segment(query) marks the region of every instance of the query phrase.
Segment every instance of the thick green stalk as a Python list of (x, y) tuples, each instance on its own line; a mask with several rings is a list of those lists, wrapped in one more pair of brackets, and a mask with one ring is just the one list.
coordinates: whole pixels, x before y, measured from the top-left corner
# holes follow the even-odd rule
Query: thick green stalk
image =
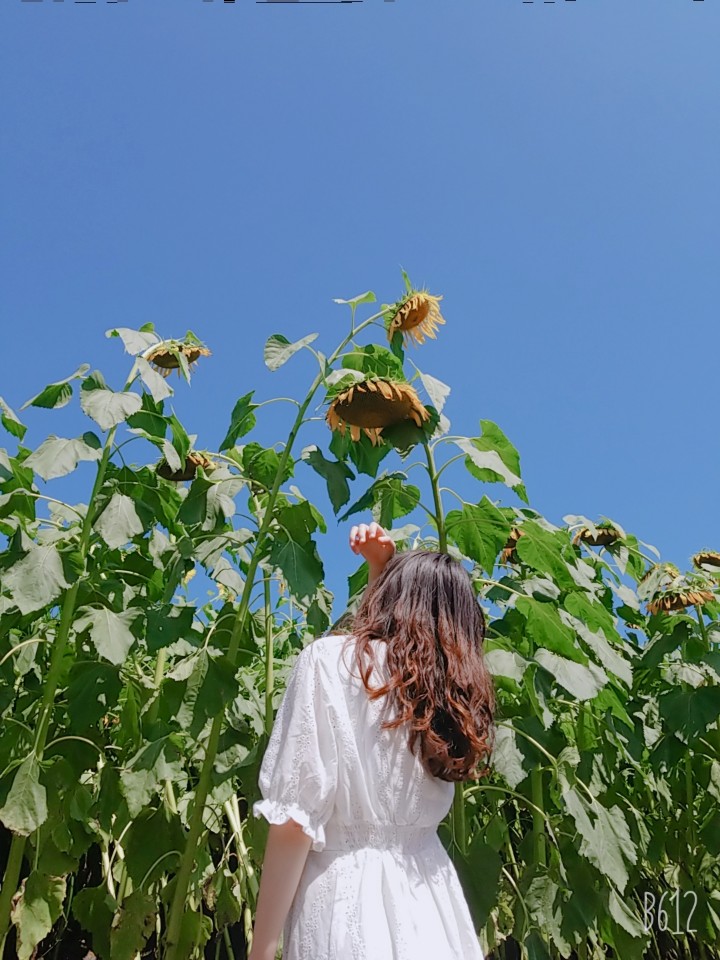
[(531, 789), (533, 805), (532, 817), (533, 821), (533, 840), (534, 860), (537, 865), (546, 867), (546, 839), (545, 832), (543, 792), (542, 769), (538, 766), (531, 771)]
[(273, 722), (273, 692), (274, 678), (273, 674), (274, 660), (274, 650), (273, 627), (270, 587), (270, 580), (266, 576), (264, 587), (265, 621), (265, 727), (266, 733), (271, 734)]
[[(185, 847), (177, 874), (174, 894), (168, 917), (165, 953), (165, 960), (179, 960), (178, 948), (182, 919), (184, 913), (191, 875), (203, 826), (202, 816), (208, 794), (224, 716), (222, 711), (214, 718), (205, 752), (205, 757), (196, 789)], [(304, 401), (300, 407), (280, 458), (274, 481), (268, 495), (263, 517), (257, 536), (254, 550), (247, 570), (245, 584), (228, 648), (228, 658), (235, 663), (246, 622), (256, 574), (264, 549), (267, 536), (274, 517), (274, 508), (296, 437), (304, 421), (305, 415), (316, 392), (325, 378), (325, 372), (322, 368), (314, 380)], [(327, 361), (331, 367), (356, 333), (383, 315), (382, 311), (363, 322), (347, 336)]]
[[(428, 442), (424, 444), (427, 461), (427, 468), (432, 491), (435, 510), (435, 521), (437, 526), (439, 550), (447, 553), (447, 538), (443, 505), (439, 486), (438, 473), (434, 459), (433, 451)], [(463, 782), (456, 782), (450, 820), (452, 835), (458, 848), (463, 855), (467, 855), (467, 826), (466, 807)]]
[[(77, 580), (66, 594), (62, 604), (59, 626), (53, 645), (49, 670), (41, 704), (35, 742), (33, 750), (39, 762), (42, 758), (54, 709), (57, 689), (62, 671), (63, 660), (74, 616), (80, 580)], [(11, 902), (18, 886), (27, 837), (14, 834), (11, 843), (11, 847), (0, 893), (0, 945), (4, 943), (10, 923)], [(117, 427), (113, 427), (106, 439), (80, 535), (79, 550), (84, 564), (86, 559), (95, 516), (93, 508), (96, 497), (102, 487)]]

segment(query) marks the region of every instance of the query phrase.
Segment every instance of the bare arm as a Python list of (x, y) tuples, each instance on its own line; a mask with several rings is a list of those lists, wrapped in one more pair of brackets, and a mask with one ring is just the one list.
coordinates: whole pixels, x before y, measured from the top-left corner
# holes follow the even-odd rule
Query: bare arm
[(367, 561), (369, 570), (368, 583), (373, 583), (380, 575), (388, 562), (395, 553), (395, 546), (393, 541), (379, 524), (374, 522), (368, 525), (364, 524), (353, 526), (350, 533), (350, 545), (353, 552), (362, 556)]
[(254, 928), (252, 949), (248, 960), (274, 960), (281, 934), (301, 877), (312, 840), (293, 819), (281, 825), (271, 824), (262, 868)]

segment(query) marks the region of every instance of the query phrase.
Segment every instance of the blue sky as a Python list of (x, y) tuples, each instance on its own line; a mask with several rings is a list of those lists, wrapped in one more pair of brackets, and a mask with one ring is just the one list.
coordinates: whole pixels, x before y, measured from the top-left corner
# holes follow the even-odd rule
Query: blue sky
[[(105, 329), (153, 322), (166, 337), (193, 329), (214, 351), (188, 388), (176, 383), (175, 410), (202, 447), (218, 446), (236, 398), (254, 387), (258, 398), (299, 394), (314, 374), (312, 357), (298, 357), (274, 375), (262, 365), (262, 343), (276, 331), (292, 339), (318, 331), (320, 349), (329, 352), (345, 331), (345, 310), (331, 301), (373, 289), (382, 303), (401, 295), (400, 264), (416, 282), (444, 295), (442, 336), (412, 356), (422, 368), (453, 386), (447, 409), (454, 433), (477, 434), (479, 418), (495, 420), (518, 447), (531, 504), (557, 524), (568, 513), (610, 516), (682, 567), (700, 546), (719, 547), (717, 387), (720, 211), (719, 6), (711, 0), (586, 0), (525, 4), (518, 0), (367, 0), (353, 5), (142, 0), (114, 4), (3, 0), (0, 10), (1, 153), (0, 320), (5, 348), (0, 393), (15, 408), (42, 387), (88, 361), (118, 387), (129, 364)], [(55, 413), (28, 411), (29, 442), (88, 429), (81, 413), (67, 407)], [(356, 563), (333, 526), (323, 548), (335, 589)], [(287, 435), (287, 413), (278, 405), (267, 408), (258, 435), (271, 443)], [(518, 502), (499, 487), (484, 490), (507, 503)], [(298, 472), (298, 485), (315, 493), (314, 479)], [(327, 442), (321, 427), (303, 442)], [(69, 499), (87, 495), (79, 480)]]

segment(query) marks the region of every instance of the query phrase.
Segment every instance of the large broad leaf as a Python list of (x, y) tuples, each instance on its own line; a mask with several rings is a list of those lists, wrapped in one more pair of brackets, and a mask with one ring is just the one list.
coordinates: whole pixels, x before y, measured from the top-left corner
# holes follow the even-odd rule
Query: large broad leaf
[(34, 871), (23, 881), (20, 898), (15, 904), (12, 911), (12, 919), (17, 929), (17, 960), (29, 960), (36, 955), (35, 948), (49, 933), (61, 914), (66, 891), (66, 881), (64, 877), (49, 877)]
[(42, 609), (58, 598), (64, 589), (71, 585), (66, 582), (61, 557), (56, 547), (51, 544), (40, 546), (32, 544), (25, 556), (3, 574), (3, 587), (23, 614)]
[(496, 731), (494, 746), (490, 760), (491, 765), (507, 782), (513, 790), (527, 777), (529, 771), (525, 770), (523, 766), (523, 755), (517, 745), (514, 730), (505, 724), (499, 724)]
[[(568, 563), (576, 561), (565, 531), (551, 532), (544, 529), (535, 521), (527, 521), (522, 524), (522, 535), (517, 542), (515, 550), (521, 560), (539, 572), (547, 575), (562, 589), (571, 590), (575, 589), (575, 582), (568, 569)], [(569, 556), (567, 562), (562, 555), (565, 550)]]
[(108, 431), (140, 410), (142, 406), (142, 400), (139, 395), (131, 392), (116, 392), (109, 389), (82, 389), (80, 397), (80, 403), (82, 410), (98, 424), (103, 431)]
[(482, 437), (467, 439), (463, 438), (454, 442), (467, 454), (466, 467), (478, 479), (483, 482), (502, 482), (511, 488), (524, 502), (528, 502), (527, 494), (521, 480), (519, 455), (516, 449), (496, 424), (488, 420), (481, 420)]
[(108, 546), (114, 549), (126, 544), (135, 536), (143, 533), (144, 527), (137, 513), (133, 500), (128, 496), (115, 492), (94, 525), (94, 529), (102, 538)]
[(579, 635), (588, 647), (592, 650), (600, 664), (620, 679), (630, 688), (632, 687), (632, 669), (630, 664), (611, 646), (602, 630), (592, 631), (579, 619), (560, 609), (559, 614), (561, 620)]
[(68, 709), (72, 733), (83, 734), (92, 727), (116, 705), (122, 686), (119, 668), (103, 661), (79, 660), (72, 665), (67, 691)]
[(670, 730), (681, 735), (683, 739), (688, 740), (700, 735), (706, 731), (709, 725), (715, 722), (720, 715), (720, 686), (708, 686), (695, 689), (674, 689), (659, 696), (659, 706), (660, 712)]
[[(524, 895), (526, 907), (540, 929), (549, 934), (563, 957), (570, 956), (571, 950), (571, 945), (564, 937), (561, 929), (562, 911), (562, 897), (559, 886), (545, 871), (533, 876)], [(541, 865), (533, 865), (539, 869)]]
[(555, 678), (557, 682), (580, 701), (592, 699), (603, 687), (609, 681), (606, 673), (597, 665), (590, 663), (586, 666), (557, 655), (545, 649), (538, 649), (534, 659)]
[(318, 333), (313, 333), (295, 342), (290, 342), (285, 336), (278, 334), (272, 335), (266, 342), (264, 350), (264, 360), (266, 365), (271, 371), (275, 371), (285, 363), (297, 352), (317, 339)]
[(488, 668), (494, 676), (508, 677), (520, 683), (530, 662), (516, 652), (497, 648), (485, 652), (485, 661)]
[(151, 323), (147, 323), (137, 330), (129, 328), (120, 327), (108, 330), (105, 335), (109, 338), (114, 337), (119, 337), (122, 341), (127, 352), (132, 355), (139, 354), (160, 342), (160, 338), (154, 333), (154, 325)]
[(507, 540), (511, 527), (510, 521), (487, 497), (483, 497), (478, 505), (464, 505), (461, 511), (455, 510), (448, 513), (446, 519), (446, 528), (448, 537), (466, 556), (475, 561), (488, 573), (492, 573), (497, 556)]
[(14, 412), (7, 404), (1, 396), (0, 398), (0, 422), (9, 433), (21, 440), (23, 439), (27, 428), (22, 424)]
[(80, 633), (87, 629), (91, 640), (100, 656), (118, 666), (124, 662), (135, 638), (130, 628), (140, 612), (135, 609), (116, 613), (106, 607), (102, 608), (84, 608), (79, 611), (80, 615), (74, 624), (75, 630)]
[(475, 928), (480, 929), (486, 924), (497, 902), (502, 868), (502, 858), (485, 840), (481, 832), (477, 832), (471, 841), (467, 857), (457, 856), (456, 867), (465, 892)]
[(64, 476), (75, 470), (80, 461), (98, 461), (103, 453), (99, 448), (88, 443), (85, 438), (90, 439), (87, 433), (84, 439), (66, 439), (51, 435), (25, 460), (24, 465), (33, 469), (42, 479), (47, 480)]
[(72, 899), (72, 913), (84, 931), (91, 933), (94, 952), (103, 960), (107, 960), (110, 956), (110, 930), (115, 909), (115, 902), (108, 892), (106, 886), (100, 887), (87, 887), (77, 892)]
[(313, 445), (305, 448), (302, 452), (301, 457), (307, 463), (321, 476), (326, 480), (328, 493), (334, 511), (337, 515), (339, 510), (350, 498), (350, 490), (348, 481), (355, 478), (355, 473), (342, 461), (331, 461), (324, 456), (317, 446)]
[(418, 375), (429, 397), (432, 404), (440, 414), (451, 391), (450, 386), (435, 378), (418, 370)]
[(299, 601), (310, 600), (323, 580), (323, 566), (313, 543), (300, 544), (280, 533), (273, 541), (269, 556), (270, 562), (280, 570), (291, 592)]
[(333, 298), (333, 302), (340, 304), (347, 304), (354, 307), (367, 303), (371, 303), (376, 301), (376, 297), (375, 293), (371, 291), (367, 291), (367, 292), (347, 300), (339, 298)]
[(404, 382), (406, 379), (401, 361), (389, 349), (374, 344), (350, 351), (343, 356), (342, 366), (347, 369), (352, 369), (360, 371), (369, 377), (387, 378)]
[(148, 361), (141, 357), (136, 357), (135, 366), (138, 371), (143, 382), (149, 391), (154, 401), (158, 403), (173, 395), (173, 389), (168, 383), (166, 379), (153, 368)]
[(572, 630), (561, 621), (556, 607), (552, 604), (541, 602), (533, 598), (519, 597), (516, 603), (516, 608), (525, 618), (527, 625), (526, 632), (537, 646), (546, 648), (572, 660), (582, 663), (587, 663), (588, 659), (580, 648)]
[(174, 783), (178, 782), (182, 775), (182, 766), (179, 761), (177, 750), (166, 737), (141, 748), (128, 764), (120, 772), (120, 781), (122, 793), (126, 800), (130, 817), (137, 817), (157, 793), (163, 789), (165, 781), (169, 779)]
[(183, 672), (187, 672), (187, 684), (182, 704), (177, 713), (177, 720), (181, 727), (188, 730), (191, 736), (198, 737), (206, 722), (223, 710), (237, 697), (238, 686), (235, 676), (235, 668), (226, 656), (211, 657), (205, 649), (186, 662), (180, 664), (168, 675), (171, 679), (183, 677)]
[(381, 476), (340, 518), (341, 522), (362, 511), (372, 510), (374, 519), (387, 529), (391, 528), (395, 520), (408, 514), (417, 507), (420, 501), (420, 489), (407, 483), (407, 474), (397, 472)]
[(251, 391), (243, 396), (236, 402), (231, 415), (231, 422), (225, 437), (220, 445), (219, 450), (223, 451), (235, 445), (239, 439), (252, 430), (257, 422), (253, 411), (257, 409), (257, 405), (251, 402), (255, 391)]
[(156, 910), (155, 899), (137, 888), (124, 900), (114, 917), (110, 934), (112, 960), (134, 960), (154, 930)]
[(561, 771), (560, 782), (564, 802), (582, 838), (579, 852), (591, 862), (623, 892), (627, 886), (628, 878), (627, 864), (635, 864), (637, 860), (637, 849), (631, 838), (630, 831), (621, 809), (616, 804), (608, 809), (596, 802), (591, 809), (596, 820), (591, 820), (590, 811), (585, 801), (575, 787), (570, 784)]
[(20, 765), (16, 770), (12, 785), (3, 806), (0, 810), (0, 821), (12, 832), (27, 837), (46, 821), (48, 815), (46, 790), (39, 780), (40, 767), (36, 755), (32, 752)]
[(82, 364), (71, 376), (60, 381), (50, 384), (39, 393), (24, 404), (20, 409), (25, 409), (30, 406), (45, 408), (59, 408), (65, 406), (70, 400), (72, 396), (72, 381), (84, 376), (90, 368), (90, 364)]

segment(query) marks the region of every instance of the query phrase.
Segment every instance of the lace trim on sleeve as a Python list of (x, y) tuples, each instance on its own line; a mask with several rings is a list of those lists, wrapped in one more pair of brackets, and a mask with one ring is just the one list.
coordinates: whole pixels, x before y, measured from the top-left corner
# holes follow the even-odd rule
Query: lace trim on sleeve
[(255, 802), (253, 806), (253, 816), (261, 815), (271, 824), (282, 824), (291, 819), (299, 824), (305, 834), (311, 838), (313, 851), (319, 852), (324, 849), (326, 841), (324, 825), (320, 824), (309, 814), (296, 804), (286, 804), (269, 799), (263, 799)]

